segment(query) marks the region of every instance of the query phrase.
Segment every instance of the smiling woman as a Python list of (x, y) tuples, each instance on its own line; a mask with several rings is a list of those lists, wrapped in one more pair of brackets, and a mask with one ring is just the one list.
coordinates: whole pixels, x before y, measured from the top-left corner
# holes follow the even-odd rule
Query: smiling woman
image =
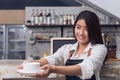
[[(84, 79), (91, 80), (100, 80), (100, 73), (99, 75), (104, 60), (107, 53), (107, 49), (105, 45), (103, 43), (101, 32), (101, 28), (99, 22), (99, 20), (97, 16), (94, 12), (87, 10), (80, 12), (76, 18), (75, 22), (73, 26), (73, 32), (75, 40), (77, 40), (77, 42), (73, 43), (71, 42), (67, 44), (62, 45), (62, 47), (58, 48), (57, 51), (53, 52), (54, 53), (46, 57), (44, 57), (36, 61), (40, 62), (41, 66), (40, 68), (44, 70), (42, 73), (38, 72), (37, 72), (35, 77), (40, 77), (38, 78), (44, 77), (48, 77), (49, 74), (52, 73), (62, 74), (66, 76), (66, 80), (80, 80)], [(61, 42), (58, 43), (57, 41), (56, 45), (57, 47), (62, 44), (63, 44), (62, 40)], [(23, 67), (21, 64), (18, 68)]]

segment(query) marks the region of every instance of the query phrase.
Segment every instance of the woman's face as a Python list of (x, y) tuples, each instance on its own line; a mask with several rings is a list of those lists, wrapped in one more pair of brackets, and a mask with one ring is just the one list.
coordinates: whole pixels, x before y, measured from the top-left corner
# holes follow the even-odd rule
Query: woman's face
[(75, 36), (77, 40), (80, 44), (88, 44), (89, 39), (88, 36), (88, 31), (86, 23), (84, 19), (79, 19), (81, 20), (78, 20), (75, 26)]

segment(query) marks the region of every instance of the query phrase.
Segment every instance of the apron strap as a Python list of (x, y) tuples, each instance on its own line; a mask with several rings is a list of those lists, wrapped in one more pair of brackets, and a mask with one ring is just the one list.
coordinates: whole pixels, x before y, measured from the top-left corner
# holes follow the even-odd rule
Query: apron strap
[(69, 55), (67, 59), (68, 60), (71, 58), (69, 57), (73, 57), (72, 56), (75, 51), (76, 50), (71, 50), (69, 53)]
[(88, 51), (87, 57), (88, 55), (88, 58), (91, 54), (91, 47)]

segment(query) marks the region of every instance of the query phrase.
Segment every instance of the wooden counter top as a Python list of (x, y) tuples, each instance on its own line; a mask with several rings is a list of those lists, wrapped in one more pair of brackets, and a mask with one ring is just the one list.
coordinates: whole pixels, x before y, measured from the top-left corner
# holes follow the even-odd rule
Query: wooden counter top
[(65, 80), (65, 78), (63, 77), (58, 77), (54, 78), (4, 78), (1, 80)]
[(109, 59), (106, 61), (120, 61), (120, 59)]
[[(17, 70), (16, 66), (22, 63), (24, 61), (14, 60), (1, 60), (0, 63), (0, 80), (65, 80), (65, 77), (53, 75), (51, 77), (44, 79), (46, 78), (40, 78), (42, 79), (38, 78), (31, 78), (23, 76), (19, 76), (21, 75), (17, 74)], [(101, 73), (102, 78), (103, 76), (106, 77), (113, 77), (120, 76), (120, 60), (109, 60), (107, 61), (106, 61), (102, 68)], [(119, 78), (118, 80), (120, 80)]]

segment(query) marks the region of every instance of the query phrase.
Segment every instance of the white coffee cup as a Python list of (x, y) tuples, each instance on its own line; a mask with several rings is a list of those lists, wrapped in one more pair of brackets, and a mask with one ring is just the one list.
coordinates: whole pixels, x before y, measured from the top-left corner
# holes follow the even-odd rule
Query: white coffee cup
[(23, 65), (23, 70), (26, 72), (36, 72), (40, 70), (40, 63), (38, 62), (24, 62)]

